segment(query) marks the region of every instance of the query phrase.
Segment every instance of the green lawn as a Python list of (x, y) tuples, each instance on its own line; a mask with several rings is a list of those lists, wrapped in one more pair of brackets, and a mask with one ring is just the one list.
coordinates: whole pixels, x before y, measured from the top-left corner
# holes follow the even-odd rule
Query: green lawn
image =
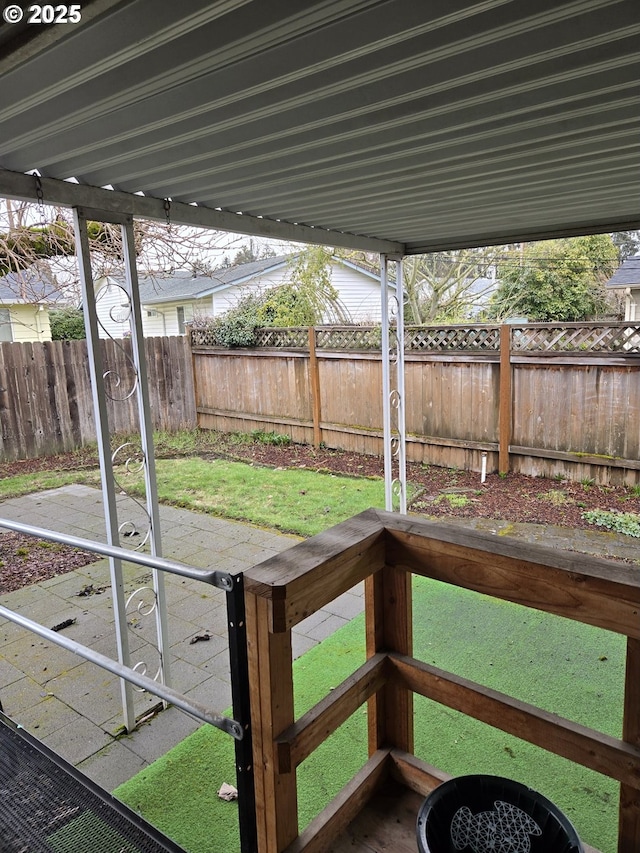
[[(347, 477), (304, 469), (274, 469), (242, 462), (219, 459), (208, 460), (197, 457), (156, 460), (158, 497), (161, 502), (230, 519), (245, 521), (306, 537), (311, 536), (370, 507), (384, 507), (384, 484), (381, 478)], [(99, 471), (73, 471), (65, 470), (29, 473), (0, 480), (0, 500), (75, 483), (85, 483), (100, 487)], [(129, 473), (123, 465), (115, 468), (116, 479), (129, 493), (144, 496), (144, 483), (142, 472)]]
[[(311, 536), (371, 506), (384, 507), (384, 485), (381, 479), (345, 477), (302, 469), (274, 469), (221, 459), (210, 460), (188, 458), (173, 460), (159, 460), (156, 464), (159, 501), (236, 520), (242, 520), (303, 536)], [(118, 478), (128, 490), (142, 492), (142, 475), (131, 475), (119, 470)]]
[(75, 483), (86, 483), (100, 485), (100, 478), (99, 473), (92, 471), (88, 472), (72, 471), (39, 471), (0, 479), (0, 501), (36, 492), (48, 490)]

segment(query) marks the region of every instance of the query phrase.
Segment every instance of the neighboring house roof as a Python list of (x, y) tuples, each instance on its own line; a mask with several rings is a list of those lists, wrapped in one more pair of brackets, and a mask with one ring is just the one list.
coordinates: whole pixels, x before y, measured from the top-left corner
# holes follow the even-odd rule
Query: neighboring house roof
[[(295, 255), (289, 255), (275, 257), (218, 271), (214, 275), (219, 281), (208, 291), (202, 295), (214, 294), (249, 281), (259, 275), (264, 275), (279, 269), (288, 264)], [(368, 277), (374, 281), (380, 283), (380, 276), (345, 259), (333, 257), (330, 262), (340, 264)]]
[[(184, 300), (196, 300), (210, 295), (222, 289), (242, 283), (275, 268), (285, 265), (289, 256), (267, 258), (241, 265), (216, 270), (210, 275), (195, 275), (190, 271), (177, 271), (167, 275), (140, 275), (139, 280), (140, 302), (147, 305)], [(121, 280), (117, 275), (108, 278), (117, 282)]]
[[(178, 271), (166, 276), (139, 276), (140, 304), (151, 305), (182, 300), (197, 300), (248, 282), (255, 278), (282, 268), (291, 260), (292, 255), (283, 255), (259, 260), (214, 271), (211, 275), (194, 276), (191, 271)], [(340, 263), (378, 282), (381, 280), (379, 276), (347, 260), (339, 259)], [(117, 282), (119, 277), (110, 277)]]
[(202, 295), (209, 295), (247, 282), (256, 277), (283, 268), (294, 255), (286, 255), (268, 258), (215, 271), (212, 277), (215, 283)]
[(156, 304), (176, 301), (197, 299), (201, 297), (203, 291), (211, 288), (211, 278), (207, 276), (196, 276), (190, 271), (178, 271), (166, 277), (142, 276), (139, 279), (140, 300), (142, 304)]
[(11, 304), (24, 304), (51, 303), (61, 300), (60, 290), (56, 283), (42, 275), (39, 270), (27, 269), (18, 273), (12, 272), (0, 278), (0, 304), (6, 305)]
[(618, 287), (622, 288), (635, 287), (640, 287), (640, 256), (635, 256), (624, 261), (611, 278), (607, 281), (606, 286), (614, 288)]

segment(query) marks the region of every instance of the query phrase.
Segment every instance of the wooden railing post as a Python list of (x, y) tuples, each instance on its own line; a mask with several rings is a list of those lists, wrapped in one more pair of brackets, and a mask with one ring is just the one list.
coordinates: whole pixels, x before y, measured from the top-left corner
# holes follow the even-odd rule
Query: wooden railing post
[[(627, 637), (627, 649), (623, 727), (623, 741), (640, 748), (640, 640)], [(618, 853), (640, 853), (640, 790), (621, 783), (620, 790)]]
[(512, 422), (512, 380), (510, 352), (511, 348), (511, 327), (504, 323), (500, 328), (500, 362), (499, 387), (499, 474), (508, 473), (510, 468), (509, 457), (509, 446), (511, 442)]
[(310, 360), (309, 365), (312, 409), (313, 427), (313, 441), (315, 447), (319, 447), (322, 441), (322, 436), (320, 424), (321, 414), (321, 400), (320, 391), (319, 368), (316, 350), (316, 335), (314, 327), (309, 327), (309, 352)]
[(272, 602), (262, 597), (245, 592), (247, 638), (249, 657), (249, 675), (255, 782), (258, 853), (281, 853), (298, 835), (297, 794), (295, 767), (286, 773), (280, 773), (275, 740), (294, 720), (291, 630), (275, 633), (270, 631)]
[[(401, 654), (412, 655), (412, 612), (411, 573), (402, 569), (386, 566), (365, 580), (366, 640), (368, 658), (379, 652), (395, 651)], [(413, 754), (414, 742), (413, 709), (413, 693), (406, 687), (390, 681), (368, 702), (368, 730), (369, 754), (373, 755), (378, 749), (391, 746)]]
[[(354, 818), (359, 821), (363, 805), (389, 776), (424, 796), (448, 775), (414, 757), (413, 706), (414, 693), (618, 781), (621, 785), (618, 853), (640, 853), (640, 624), (640, 571), (587, 555), (576, 558), (543, 545), (500, 540), (484, 532), (455, 530), (445, 524), (374, 510), (370, 510), (266, 560), (244, 574), (254, 749), (258, 853), (323, 853)], [(411, 573), (494, 598), (575, 620), (628, 637), (623, 732), (621, 740), (412, 657)], [(294, 721), (291, 629), (364, 579), (365, 583), (367, 662)], [(370, 704), (369, 733), (370, 761), (298, 836), (297, 829), (296, 769), (367, 700)]]

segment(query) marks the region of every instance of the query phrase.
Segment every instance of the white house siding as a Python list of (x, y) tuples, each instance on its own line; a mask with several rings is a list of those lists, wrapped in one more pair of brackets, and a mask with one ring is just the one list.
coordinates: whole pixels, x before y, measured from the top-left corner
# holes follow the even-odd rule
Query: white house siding
[[(159, 310), (155, 305), (142, 306), (142, 314), (143, 332), (146, 337), (157, 336), (163, 336), (169, 334), (176, 334), (176, 332), (167, 332), (167, 325), (176, 327), (175, 316), (175, 307), (173, 310), (173, 318), (170, 311), (166, 313), (164, 310)], [(171, 322), (172, 318), (175, 322)]]
[[(16, 342), (51, 341), (51, 333), (48, 309), (43, 305), (20, 305), (15, 304), (2, 306), (8, 309), (11, 323), (11, 339)], [(7, 340), (8, 336), (4, 335), (3, 340)]]
[(628, 293), (625, 296), (625, 320), (634, 323), (640, 322), (640, 289), (630, 288)]
[[(346, 310), (348, 317), (355, 322), (365, 322), (380, 323), (381, 312), (380, 305), (380, 284), (365, 274), (341, 264), (333, 264), (331, 270), (331, 282), (339, 293), (341, 303)], [(213, 315), (218, 316), (235, 306), (240, 299), (250, 293), (260, 293), (266, 289), (290, 282), (290, 267), (285, 265), (260, 277), (253, 278), (250, 282), (233, 285), (214, 294), (213, 299)], [(325, 322), (334, 322), (333, 317), (326, 317)]]
[[(211, 299), (201, 300), (180, 300), (155, 304), (143, 304), (141, 308), (144, 337), (180, 334), (178, 318), (178, 308), (183, 308), (185, 323), (191, 322), (195, 313), (210, 314)], [(129, 320), (128, 301), (125, 291), (114, 282), (101, 283), (97, 288), (96, 309), (100, 323), (99, 334), (100, 338), (112, 337), (118, 339), (128, 335), (130, 330)], [(116, 322), (119, 317), (126, 322)]]
[[(96, 292), (96, 307), (99, 323), (99, 337), (104, 338), (110, 337), (115, 338), (122, 338), (129, 329), (129, 324), (128, 320), (129, 312), (127, 308), (128, 299), (125, 291), (110, 280), (98, 285)], [(117, 322), (119, 318), (126, 322)]]
[(207, 298), (202, 300), (178, 300), (173, 302), (143, 305), (142, 310), (143, 331), (145, 336), (149, 337), (153, 336), (174, 335), (184, 334), (184, 330), (179, 328), (178, 309), (183, 308), (184, 323), (189, 323), (196, 315), (210, 315), (211, 299)]
[(334, 264), (332, 268), (332, 284), (340, 294), (340, 300), (352, 322), (367, 323), (379, 323), (381, 319), (381, 296), (380, 283), (362, 273), (340, 264)]
[[(262, 274), (217, 290), (211, 295), (198, 299), (188, 296), (171, 301), (143, 303), (142, 308), (143, 331), (145, 336), (177, 335), (183, 333), (179, 326), (178, 311), (182, 308), (185, 324), (199, 316), (220, 316), (238, 303), (240, 299), (251, 293), (260, 293), (291, 281), (291, 268), (286, 262)], [(345, 320), (364, 323), (380, 323), (380, 283), (365, 273), (344, 264), (335, 262), (331, 268), (331, 282), (338, 292), (340, 301), (345, 310)], [(128, 319), (127, 300), (126, 294), (114, 281), (98, 282), (97, 295), (97, 311), (101, 324), (100, 337), (122, 338), (129, 330), (129, 323), (117, 323), (113, 316)], [(336, 322), (336, 317), (332, 314), (324, 318), (324, 322)], [(204, 281), (202, 290), (206, 292), (207, 287)]]
[(290, 279), (290, 269), (288, 265), (283, 265), (282, 267), (253, 278), (245, 283), (236, 284), (213, 294), (212, 316), (219, 316), (234, 306), (244, 297), (252, 293), (260, 293), (270, 288), (287, 283)]

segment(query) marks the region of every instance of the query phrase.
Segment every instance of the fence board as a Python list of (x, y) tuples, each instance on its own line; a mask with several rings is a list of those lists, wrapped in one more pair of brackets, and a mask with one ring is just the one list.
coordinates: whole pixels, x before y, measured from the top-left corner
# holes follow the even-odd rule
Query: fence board
[(518, 364), (514, 370), (514, 421), (512, 444), (562, 452), (608, 456), (622, 460), (637, 460), (639, 451), (638, 432), (640, 422), (638, 402), (640, 398), (640, 370), (638, 366), (614, 367), (573, 365), (549, 366)]
[[(162, 338), (154, 337), (148, 339), (146, 349), (147, 368), (149, 376), (155, 376), (155, 381), (149, 389), (150, 408), (158, 429), (166, 430), (166, 423), (170, 413), (170, 376), (171, 366), (167, 357), (166, 359)], [(157, 400), (163, 401), (164, 405), (158, 405)]]
[(17, 451), (20, 452), (18, 409), (14, 402), (17, 395), (16, 391), (15, 370), (11, 345), (7, 343), (0, 343), (0, 370), (2, 371), (0, 383), (0, 417), (2, 421), (2, 443), (10, 442), (14, 443)]
[(16, 391), (19, 398), (24, 401), (22, 416), (18, 418), (18, 439), (23, 455), (27, 457), (35, 455), (36, 451), (35, 442), (35, 433), (32, 410), (32, 402), (28, 384), (29, 372), (28, 362), (30, 358), (31, 344), (25, 343), (17, 350), (14, 369)]
[[(43, 343), (0, 343), (0, 459), (8, 461), (70, 450), (96, 440), (86, 341), (56, 341)], [(195, 409), (189, 340), (182, 338), (149, 338), (145, 340), (152, 414), (155, 428), (169, 430), (195, 427)], [(113, 396), (124, 397), (131, 388), (131, 365), (127, 357), (130, 341), (101, 341), (105, 369), (122, 378), (118, 388), (113, 381), (108, 383)], [(129, 433), (138, 431), (137, 412), (134, 395), (122, 403), (109, 402), (108, 408), (110, 427), (113, 433)]]
[(64, 438), (70, 431), (69, 407), (66, 401), (66, 383), (64, 379), (64, 366), (62, 361), (60, 348), (55, 346), (55, 342), (44, 342), (41, 351), (47, 378), (47, 387), (49, 398), (48, 414), (50, 427), (55, 445), (59, 445), (64, 442)]
[[(164, 338), (156, 338), (166, 349), (167, 343), (169, 348), (167, 362), (174, 380), (169, 387), (169, 396), (171, 408), (170, 416), (166, 423), (165, 429), (191, 429), (196, 425), (195, 395), (193, 384), (193, 371), (190, 348), (184, 346), (187, 340), (183, 337), (172, 336)], [(161, 409), (161, 400), (157, 399), (156, 408)]]
[(71, 450), (78, 445), (74, 431), (72, 411), (72, 402), (68, 393), (68, 383), (65, 362), (65, 349), (62, 342), (50, 342), (52, 360), (55, 364), (55, 375), (53, 380), (55, 392), (55, 404), (59, 420), (60, 438), (65, 450)]
[(79, 423), (83, 444), (92, 440), (95, 435), (95, 417), (93, 409), (93, 399), (91, 389), (90, 373), (86, 342), (82, 342), (82, 348), (69, 346), (72, 353), (72, 367), (76, 385), (76, 398), (79, 408)]

